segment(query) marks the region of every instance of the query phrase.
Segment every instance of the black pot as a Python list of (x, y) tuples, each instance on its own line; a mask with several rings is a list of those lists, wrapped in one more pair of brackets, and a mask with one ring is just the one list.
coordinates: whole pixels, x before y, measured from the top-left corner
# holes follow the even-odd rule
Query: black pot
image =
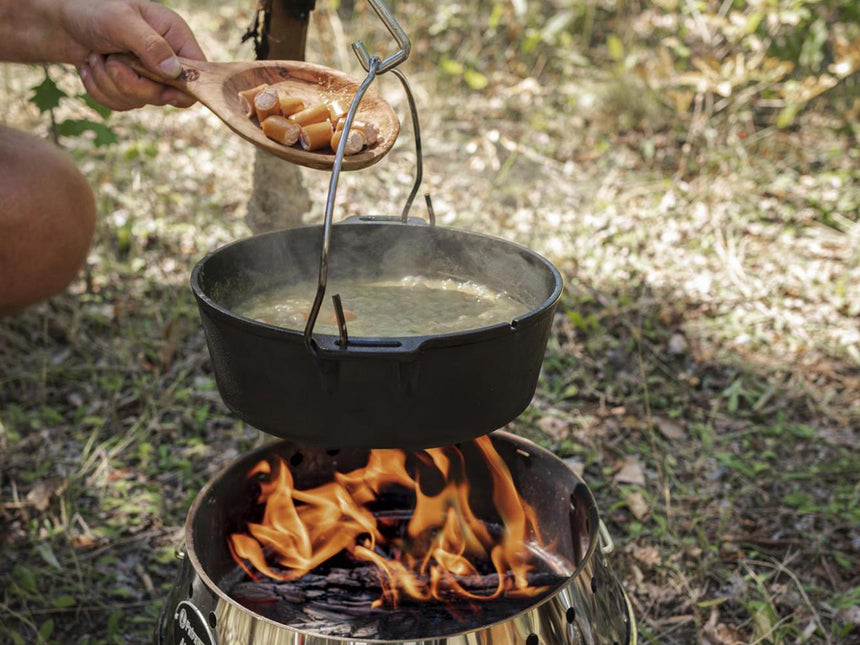
[(429, 447), (454, 443), (488, 433), (515, 419), (525, 408), (533, 396), (553, 316), (562, 288), (561, 276), (549, 261), (528, 249), (497, 238), (452, 229), (376, 221), (339, 224), (332, 228), (329, 280), (339, 276), (374, 279), (417, 275), (474, 281), (508, 293), (526, 303), (531, 310), (512, 321), (460, 333), (392, 338), (351, 338), (343, 348), (337, 336), (314, 334), (312, 352), (305, 343), (302, 331), (279, 328), (235, 314), (230, 309), (254, 293), (287, 280), (317, 281), (324, 227), (316, 226), (285, 230), (246, 239), (227, 245), (205, 257), (193, 270), (191, 284), (199, 306), (218, 388), (226, 405), (246, 422), (260, 430), (298, 442), (329, 447)]

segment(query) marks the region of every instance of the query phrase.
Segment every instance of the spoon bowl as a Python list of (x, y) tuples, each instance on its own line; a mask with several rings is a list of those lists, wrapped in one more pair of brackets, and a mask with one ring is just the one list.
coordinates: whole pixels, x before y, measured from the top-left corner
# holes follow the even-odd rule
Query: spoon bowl
[[(361, 82), (341, 72), (327, 67), (301, 61), (265, 61), (220, 63), (178, 58), (183, 70), (179, 78), (167, 80), (152, 73), (138, 60), (128, 56), (116, 56), (139, 74), (154, 81), (177, 88), (196, 98), (237, 134), (251, 143), (287, 161), (308, 167), (323, 170), (332, 170), (335, 158), (334, 151), (306, 151), (298, 147), (281, 145), (265, 136), (255, 118), (247, 117), (238, 92), (264, 84), (275, 86), (304, 101), (306, 105), (323, 102), (325, 98), (335, 96), (350, 102)], [(362, 100), (355, 119), (372, 123), (378, 130), (378, 140), (374, 145), (356, 154), (344, 157), (342, 170), (356, 170), (367, 167), (379, 161), (392, 147), (399, 133), (399, 120), (391, 107), (377, 92), (369, 89)]]

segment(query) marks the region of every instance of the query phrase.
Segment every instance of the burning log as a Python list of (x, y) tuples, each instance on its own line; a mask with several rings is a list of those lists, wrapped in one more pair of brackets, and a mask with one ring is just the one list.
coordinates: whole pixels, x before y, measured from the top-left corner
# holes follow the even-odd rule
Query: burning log
[(421, 601), (404, 595), (397, 609), (374, 608), (374, 602), (379, 598), (382, 588), (378, 570), (373, 565), (365, 564), (350, 568), (330, 568), (326, 574), (311, 573), (292, 581), (263, 580), (238, 582), (230, 588), (230, 596), (247, 608), (270, 619), (324, 635), (345, 638), (398, 638), (407, 630), (439, 630), (460, 631), (498, 620), (527, 607), (567, 579), (562, 575), (547, 571), (533, 571), (528, 574), (530, 584), (545, 591), (542, 595), (525, 598), (499, 597), (490, 602), (471, 603), (452, 592), (453, 581), (471, 593), (490, 595), (498, 587), (498, 573), (455, 578), (445, 584), (444, 600)]
[[(369, 613), (374, 600), (378, 598), (383, 588), (378, 569), (370, 565), (362, 565), (350, 569), (340, 568), (332, 569), (325, 575), (311, 573), (292, 581), (265, 580), (242, 582), (231, 588), (231, 594), (238, 602), (256, 604), (271, 604), (281, 602), (299, 604), (311, 601), (328, 605), (359, 607)], [(451, 595), (451, 600), (456, 599), (458, 587), (472, 594), (491, 596), (499, 586), (499, 575), (495, 573), (474, 576), (453, 576), (439, 580), (438, 587), (443, 596)], [(527, 577), (529, 586), (548, 590), (564, 581), (565, 577), (552, 572), (529, 572)], [(404, 595), (403, 600), (405, 604), (427, 604)], [(428, 576), (422, 576), (418, 579), (429, 586), (430, 580)]]

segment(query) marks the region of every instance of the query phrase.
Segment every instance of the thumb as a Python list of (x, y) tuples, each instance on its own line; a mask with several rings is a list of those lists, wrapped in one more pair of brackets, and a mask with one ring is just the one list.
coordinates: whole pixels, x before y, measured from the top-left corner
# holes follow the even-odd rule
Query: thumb
[(122, 45), (137, 56), (148, 70), (169, 79), (175, 79), (181, 74), (182, 68), (170, 44), (137, 13), (134, 17), (121, 27), (120, 40)]

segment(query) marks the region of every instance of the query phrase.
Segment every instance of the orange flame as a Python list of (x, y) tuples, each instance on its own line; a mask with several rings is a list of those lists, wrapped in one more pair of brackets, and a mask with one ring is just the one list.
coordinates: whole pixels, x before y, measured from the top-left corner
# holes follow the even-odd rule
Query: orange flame
[[(367, 465), (347, 473), (334, 473), (333, 481), (309, 490), (296, 490), (289, 467), (279, 458), (273, 477), (271, 463), (261, 460), (247, 476), (265, 475), (258, 502), (266, 505), (260, 523), (247, 523), (247, 533), (233, 533), (227, 540), (234, 559), (254, 580), (263, 575), (276, 580), (294, 581), (341, 552), (349, 553), (354, 560), (373, 564), (378, 568), (383, 594), (372, 606), (397, 606), (402, 594), (420, 601), (451, 599), (452, 595), (472, 600), (490, 600), (503, 596), (526, 597), (540, 594), (547, 588), (528, 585), (527, 574), (532, 568), (527, 542), (541, 541), (535, 511), (518, 495), (511, 473), (487, 436), (474, 441), (486, 461), (492, 484), (492, 500), (503, 527), (499, 535), (493, 535), (485, 522), (476, 516), (469, 503), (470, 487), (465, 476), (465, 459), (457, 447), (430, 449), (415, 454), (426, 470), (433, 469), (441, 476), (441, 490), (431, 496), (423, 491), (418, 474), (410, 477), (406, 467), (407, 454), (400, 450), (371, 450)], [(403, 538), (387, 538), (380, 529), (380, 521), (368, 507), (386, 489), (399, 486), (415, 493), (416, 503)], [(476, 563), (491, 563), (499, 577), (496, 589), (488, 594), (473, 594), (463, 584), (480, 573)]]

